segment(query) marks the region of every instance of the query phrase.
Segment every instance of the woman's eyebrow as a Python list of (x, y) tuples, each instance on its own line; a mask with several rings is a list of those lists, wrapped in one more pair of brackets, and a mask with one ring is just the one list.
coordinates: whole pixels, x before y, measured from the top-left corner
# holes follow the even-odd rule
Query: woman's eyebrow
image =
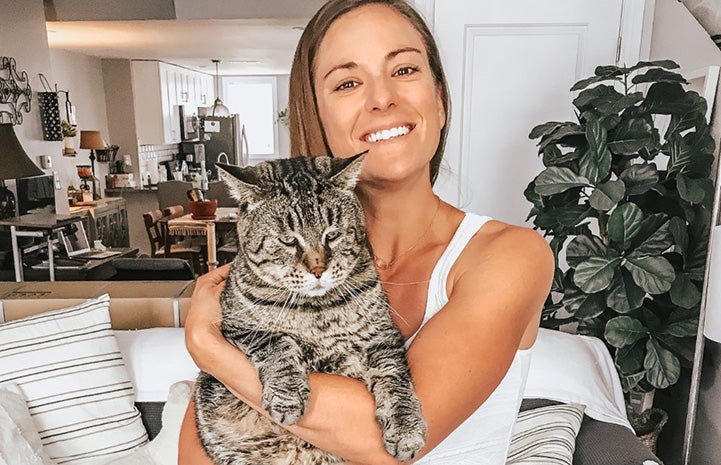
[[(401, 54), (410, 52), (415, 53), (422, 54), (421, 50), (414, 47), (403, 47), (389, 52), (386, 56), (386, 60), (389, 61), (393, 59), (397, 56)], [(353, 69), (357, 67), (357, 63), (351, 61), (337, 65), (332, 68), (325, 74), (323, 78), (324, 80), (335, 71), (345, 69)]]

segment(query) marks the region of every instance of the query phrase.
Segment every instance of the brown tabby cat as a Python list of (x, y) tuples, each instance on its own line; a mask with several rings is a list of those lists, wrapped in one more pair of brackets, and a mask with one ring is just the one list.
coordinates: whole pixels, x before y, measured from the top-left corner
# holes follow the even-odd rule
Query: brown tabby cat
[[(216, 165), (231, 194), (239, 201), (239, 252), (231, 268), (222, 297), (222, 334), (243, 351), (257, 367), (262, 385), (263, 408), (281, 425), (293, 425), (304, 414), (309, 396), (308, 374), (313, 371), (340, 374), (364, 381), (376, 400), (376, 418), (382, 430), (385, 449), (401, 461), (413, 458), (424, 445), (426, 429), (419, 402), (414, 393), (404, 347), (404, 339), (392, 321), (389, 304), (374, 266), (366, 236), (363, 210), (353, 191), (359, 174), (364, 154), (348, 159), (317, 157), (274, 160), (244, 169), (227, 165)], [(217, 465), (336, 464), (344, 461), (305, 442), (258, 413), (230, 393), (225, 386), (207, 373), (200, 373), (195, 394), (199, 438), (209, 456)]]

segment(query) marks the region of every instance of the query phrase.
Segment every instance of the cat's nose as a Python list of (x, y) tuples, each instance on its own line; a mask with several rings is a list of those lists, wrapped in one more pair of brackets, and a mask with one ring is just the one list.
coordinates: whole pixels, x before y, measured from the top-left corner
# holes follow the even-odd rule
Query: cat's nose
[(316, 278), (320, 278), (322, 274), (327, 268), (322, 266), (319, 266), (312, 269), (311, 272)]
[(327, 268), (327, 262), (324, 249), (318, 249), (316, 250), (310, 250), (305, 253), (303, 261), (306, 269), (318, 278), (320, 278), (322, 274)]

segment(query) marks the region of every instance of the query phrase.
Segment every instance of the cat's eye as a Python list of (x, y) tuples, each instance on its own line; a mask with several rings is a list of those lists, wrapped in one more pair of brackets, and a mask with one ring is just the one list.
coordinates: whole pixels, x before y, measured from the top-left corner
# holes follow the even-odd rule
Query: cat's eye
[(298, 241), (296, 237), (292, 236), (287, 236), (283, 237), (279, 237), (278, 240), (283, 244), (287, 246), (294, 246), (298, 244)]
[(325, 240), (328, 242), (334, 241), (340, 237), (340, 232), (337, 230), (329, 230), (325, 235)]

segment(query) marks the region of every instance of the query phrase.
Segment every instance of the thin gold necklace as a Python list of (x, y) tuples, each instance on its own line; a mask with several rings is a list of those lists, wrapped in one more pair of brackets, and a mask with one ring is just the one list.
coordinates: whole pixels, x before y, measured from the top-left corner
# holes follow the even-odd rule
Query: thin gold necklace
[(413, 245), (390, 260), (386, 261), (379, 257), (374, 252), (373, 258), (376, 268), (383, 271), (388, 270), (396, 264), (398, 260), (416, 248), (421, 242), (431, 228), (440, 209), (441, 201), (440, 197), (436, 196), (438, 200), (437, 206), (435, 211), (427, 228)]

